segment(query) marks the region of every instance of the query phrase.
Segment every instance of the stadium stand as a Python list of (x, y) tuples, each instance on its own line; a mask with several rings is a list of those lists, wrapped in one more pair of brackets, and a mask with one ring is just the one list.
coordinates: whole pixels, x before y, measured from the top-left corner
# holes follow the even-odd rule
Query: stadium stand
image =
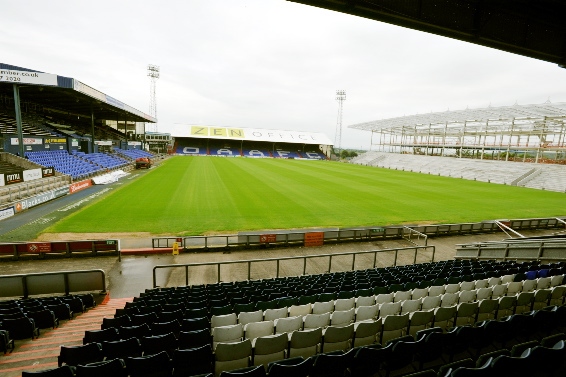
[(371, 151), (363, 154), (351, 160), (351, 163), (377, 167), (450, 177), (487, 182), (555, 191), (566, 192), (566, 165), (540, 164), (486, 160), (468, 159), (388, 153)]
[[(148, 358), (158, 354), (157, 350), (144, 352), (143, 344), (151, 339), (156, 342), (167, 336), (172, 337), (167, 347), (161, 346), (163, 362), (148, 364), (149, 369), (158, 369), (163, 364), (163, 376), (174, 376), (189, 368), (216, 376), (238, 375), (263, 364), (262, 375), (281, 375), (273, 365), (298, 365), (308, 359), (305, 375), (374, 375), (408, 375), (413, 372), (438, 371), (450, 376), (464, 375), (466, 369), (488, 368), (490, 372), (502, 369), (501, 362), (516, 363), (533, 375), (559, 376), (564, 364), (564, 325), (566, 317), (564, 276), (566, 265), (562, 262), (543, 264), (536, 262), (450, 260), (412, 265), (252, 281), (225, 282), (216, 284), (148, 289), (116, 312), (114, 318), (104, 318), (103, 332), (85, 332), (84, 344), (101, 345), (103, 355), (106, 345), (118, 340), (100, 340), (108, 335), (109, 339), (136, 339), (135, 358)], [(146, 331), (138, 334), (123, 324), (146, 313), (155, 313), (145, 325)], [(292, 332), (282, 331), (277, 325), (296, 319), (300, 325)], [(191, 365), (175, 358), (198, 354), (202, 363)], [(381, 309), (394, 303), (397, 298), (398, 310), (382, 316)], [(439, 301), (447, 294), (457, 297), (448, 307), (443, 307)], [(501, 309), (479, 311), (484, 302), (495, 302)], [(252, 304), (250, 313), (233, 311), (244, 302)], [(441, 299), (429, 309), (422, 308), (427, 297)], [(122, 372), (130, 375), (128, 356), (123, 354)], [(512, 355), (522, 361), (503, 361), (499, 355)], [(307, 324), (321, 318), (326, 319), (321, 327)], [(205, 336), (200, 343), (195, 343), (197, 330)], [(364, 313), (373, 306), (378, 308), (368, 318)], [(199, 331), (187, 321), (202, 323)], [(527, 293), (527, 303), (522, 305), (519, 298)], [(512, 302), (511, 311), (503, 308), (506, 301)], [(273, 309), (259, 310), (267, 301)], [(176, 322), (169, 335), (161, 333)], [(16, 309), (22, 306), (13, 302), (5, 305)], [(322, 361), (333, 356), (342, 356), (340, 360)], [(201, 317), (190, 319), (195, 311), (200, 311)], [(330, 364), (337, 374), (327, 374)], [(214, 310), (221, 307), (228, 307), (230, 312)], [(66, 356), (69, 350), (61, 348), (61, 356)], [(346, 311), (354, 311), (354, 316), (344, 316)], [(551, 302), (552, 292), (558, 292), (556, 299)], [(161, 335), (147, 336), (155, 330)], [(331, 322), (339, 318), (341, 323), (336, 325)], [(282, 311), (273, 318), (273, 310)], [(541, 297), (538, 307), (535, 296)], [(428, 320), (419, 319), (424, 313)], [(495, 376), (506, 375), (500, 371)]]

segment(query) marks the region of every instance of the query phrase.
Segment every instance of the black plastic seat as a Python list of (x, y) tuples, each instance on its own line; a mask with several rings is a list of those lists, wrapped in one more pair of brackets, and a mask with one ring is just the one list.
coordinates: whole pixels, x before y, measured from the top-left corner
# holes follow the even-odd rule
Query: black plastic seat
[(124, 316), (120, 316), (112, 318), (103, 318), (102, 324), (101, 325), (101, 329), (105, 329), (113, 327), (115, 328), (119, 328), (121, 326), (128, 326), (132, 325), (130, 317), (127, 315), (122, 315)]
[(213, 372), (213, 353), (210, 344), (208, 344), (200, 347), (187, 349), (178, 349), (174, 351), (173, 358), (174, 377), (191, 376)]
[(64, 364), (68, 365), (75, 366), (79, 364), (86, 364), (103, 360), (103, 356), (102, 352), (101, 345), (97, 343), (87, 343), (89, 344), (78, 346), (60, 346), (60, 353), (58, 357), (58, 366), (62, 366)]
[(107, 359), (113, 359), (118, 358), (123, 359), (127, 357), (137, 357), (142, 355), (142, 350), (140, 342), (137, 338), (132, 338), (127, 339), (123, 339), (115, 341), (105, 341), (101, 343), (102, 351), (103, 356)]
[(202, 329), (200, 330), (186, 332), (182, 331), (179, 333), (178, 344), (179, 349), (184, 349), (197, 348), (206, 345), (212, 344), (212, 337), (209, 329)]
[(142, 337), (151, 335), (151, 330), (148, 324), (142, 324), (135, 326), (121, 326), (118, 328), (119, 334), (120, 339), (128, 339), (133, 337), (141, 340)]
[(303, 357), (294, 357), (292, 358), (271, 362), (270, 362), (267, 369), (269, 377), (307, 377), (312, 369), (313, 359), (311, 358), (304, 359)]
[(59, 319), (55, 316), (54, 312), (48, 309), (42, 309), (42, 310), (30, 312), (27, 314), (28, 318), (33, 319), (37, 328), (41, 329), (50, 328), (55, 329), (59, 324)]
[(126, 367), (130, 377), (168, 377), (172, 375), (173, 370), (173, 365), (166, 351), (162, 351), (158, 353), (150, 355), (138, 357), (129, 357), (125, 359)]
[(76, 366), (76, 377), (98, 377), (102, 376), (107, 377), (127, 377), (127, 371), (125, 367), (125, 362), (121, 359), (112, 359), (98, 362), (81, 365)]
[(35, 327), (35, 322), (31, 319), (27, 317), (20, 317), (22, 318), (10, 319), (3, 319), (0, 323), (0, 330), (5, 330), (9, 332), (11, 338), (16, 340), (23, 339), (33, 339), (39, 336), (39, 328)]
[(85, 334), (83, 338), (83, 344), (92, 343), (101, 343), (104, 341), (115, 341), (120, 339), (120, 336), (116, 328), (109, 328), (102, 330), (91, 330), (85, 331)]
[(220, 373), (220, 377), (266, 377), (266, 373), (265, 369), (262, 364), (258, 366), (255, 366), (244, 368), (228, 371), (223, 371)]
[(166, 351), (170, 358), (173, 356), (174, 351), (177, 347), (178, 341), (174, 334), (171, 332), (166, 334), (153, 336), (146, 336), (141, 339), (142, 350), (144, 355), (151, 355), (156, 354), (163, 351)]
[(181, 330), (184, 331), (195, 331), (199, 330), (206, 329), (210, 330), (210, 323), (207, 317), (202, 317), (198, 318), (192, 318), (188, 319), (186, 318), (182, 320), (181, 325)]
[(54, 368), (41, 371), (32, 371), (34, 372), (22, 371), (21, 377), (74, 377), (74, 367), (68, 365), (64, 365), (57, 368)]

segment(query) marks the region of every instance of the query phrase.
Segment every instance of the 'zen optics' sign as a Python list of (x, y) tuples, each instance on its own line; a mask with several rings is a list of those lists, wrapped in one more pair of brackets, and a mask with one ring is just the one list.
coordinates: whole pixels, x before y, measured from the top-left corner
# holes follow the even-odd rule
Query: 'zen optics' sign
[(44, 85), (57, 86), (57, 75), (50, 74), (38, 72), (23, 71), (15, 70), (0, 70), (0, 83), (27, 84)]

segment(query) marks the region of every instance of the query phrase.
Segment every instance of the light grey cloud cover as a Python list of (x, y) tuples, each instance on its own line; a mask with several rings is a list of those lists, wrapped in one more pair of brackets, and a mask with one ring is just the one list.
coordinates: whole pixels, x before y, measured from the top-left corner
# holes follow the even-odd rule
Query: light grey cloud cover
[(98, 1), (34, 1), (3, 2), (0, 17), (0, 62), (75, 78), (144, 112), (149, 112), (150, 83), (146, 75), (147, 64), (160, 66), (161, 76), (157, 83), (157, 104), (158, 130), (165, 132), (190, 124), (296, 130), (324, 133), (333, 141), (337, 118), (336, 89), (347, 90), (347, 99), (344, 103), (342, 147), (369, 148), (369, 133), (345, 128), (349, 124), (419, 113), (505, 105), (566, 101), (566, 70), (552, 64), (488, 48), (348, 15), (279, 0)]

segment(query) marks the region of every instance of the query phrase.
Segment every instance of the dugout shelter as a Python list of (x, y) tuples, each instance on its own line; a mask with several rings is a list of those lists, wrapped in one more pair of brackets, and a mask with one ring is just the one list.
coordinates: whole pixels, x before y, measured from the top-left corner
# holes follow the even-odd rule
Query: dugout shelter
[(264, 158), (313, 159), (330, 159), (332, 148), (332, 142), (327, 136), (321, 133), (296, 131), (250, 128), (237, 128), (213, 126), (187, 125), (176, 129), (173, 135), (175, 141), (174, 146), (175, 153), (181, 155)]

